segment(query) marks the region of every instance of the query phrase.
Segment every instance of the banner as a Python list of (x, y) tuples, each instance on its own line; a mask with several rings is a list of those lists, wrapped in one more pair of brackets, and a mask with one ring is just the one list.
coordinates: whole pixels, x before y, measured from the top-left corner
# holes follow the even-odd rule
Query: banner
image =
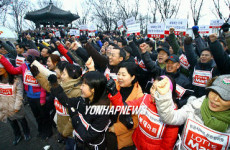
[(55, 33), (56, 37), (61, 37), (60, 32), (61, 31), (56, 31)]
[(80, 35), (80, 31), (77, 29), (70, 29), (70, 35), (73, 35), (79, 37)]
[(175, 28), (175, 32), (174, 30), (175, 35), (179, 35), (180, 31), (181, 33), (182, 31), (184, 36), (186, 34), (187, 26), (187, 19), (167, 19), (165, 23), (165, 34), (169, 34), (169, 30), (172, 26), (173, 27)]
[(209, 26), (207, 25), (199, 25), (199, 31), (197, 31), (201, 34), (208, 34), (209, 32)]
[(88, 36), (95, 37), (95, 32), (90, 32), (89, 31)]
[(119, 20), (117, 23), (118, 28), (119, 30), (123, 27), (123, 23), (122, 20)]
[(135, 33), (136, 35), (140, 35), (140, 23), (136, 23), (138, 24), (134, 24), (127, 26), (128, 30), (127, 31), (127, 36), (129, 36), (131, 34)]
[(97, 29), (95, 25), (94, 24), (90, 24), (89, 26), (88, 24), (88, 31), (91, 32), (96, 32)]
[(152, 24), (148, 24), (147, 29), (147, 36), (150, 38), (155, 38), (159, 37), (160, 38), (164, 38), (164, 33), (165, 27), (164, 23), (150, 23)]
[(135, 18), (133, 17), (130, 18), (125, 20), (126, 26), (133, 25), (131, 24), (136, 24)]
[(222, 28), (220, 27), (224, 24), (224, 20), (222, 19), (218, 20), (210, 20), (210, 24), (209, 28)]
[(80, 31), (88, 31), (88, 26), (86, 25), (80, 25)]

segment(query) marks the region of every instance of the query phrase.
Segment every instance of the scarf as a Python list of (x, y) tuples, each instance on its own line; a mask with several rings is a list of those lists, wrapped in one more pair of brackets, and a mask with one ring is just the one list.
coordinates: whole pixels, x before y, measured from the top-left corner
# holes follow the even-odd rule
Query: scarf
[(218, 112), (211, 111), (209, 108), (209, 99), (206, 97), (203, 102), (201, 106), (201, 115), (203, 119), (204, 123), (204, 125), (214, 130), (221, 132), (226, 132), (230, 124), (230, 110), (229, 110)]

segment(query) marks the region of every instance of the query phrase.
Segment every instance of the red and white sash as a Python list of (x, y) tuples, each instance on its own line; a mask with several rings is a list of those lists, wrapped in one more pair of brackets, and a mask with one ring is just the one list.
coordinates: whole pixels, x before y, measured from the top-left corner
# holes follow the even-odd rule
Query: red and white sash
[(187, 69), (189, 69), (190, 65), (188, 61), (186, 56), (183, 54), (181, 54), (179, 58), (181, 66)]
[(24, 78), (23, 83), (27, 85), (39, 87), (40, 86), (37, 80), (35, 79), (30, 71), (31, 70), (26, 69), (24, 74)]
[(56, 97), (55, 97), (54, 101), (54, 105), (58, 114), (62, 116), (69, 116), (69, 114), (67, 112), (66, 108), (60, 103)]
[(148, 109), (142, 109), (140, 114), (138, 116), (139, 123), (139, 127), (142, 133), (148, 137), (152, 139), (161, 139), (165, 128), (165, 124), (163, 122), (162, 123), (158, 114), (152, 111), (148, 108), (144, 102), (145, 100), (145, 96), (144, 99), (140, 106)]
[(18, 67), (22, 65), (24, 62), (25, 64), (25, 58), (23, 57), (17, 56), (16, 59), (16, 66)]
[(230, 138), (230, 134), (219, 132), (211, 129), (191, 119), (188, 119), (185, 126), (183, 139), (182, 140), (182, 145), (185, 149), (190, 150), (227, 150), (229, 146)]
[(206, 87), (206, 85), (207, 81), (211, 79), (212, 77), (212, 73), (213, 69), (210, 71), (197, 70), (194, 68), (193, 76), (193, 80), (192, 84), (198, 86), (202, 87)]
[(1, 84), (0, 82), (0, 95), (7, 96), (13, 96), (14, 85), (13, 87), (13, 85), (5, 84)]
[(116, 82), (117, 78), (117, 74), (115, 73), (111, 73), (109, 68), (107, 67), (104, 73), (104, 74), (108, 81), (109, 80), (111, 76)]

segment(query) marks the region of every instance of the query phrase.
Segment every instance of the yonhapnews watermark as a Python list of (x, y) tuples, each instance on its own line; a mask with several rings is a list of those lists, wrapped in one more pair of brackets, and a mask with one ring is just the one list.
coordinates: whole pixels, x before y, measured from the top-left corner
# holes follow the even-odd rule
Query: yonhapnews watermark
[(95, 105), (93, 106), (86, 106), (85, 114), (88, 115), (114, 115), (118, 113), (120, 114), (127, 115), (131, 114), (132, 115), (136, 115), (145, 113), (145, 110), (147, 110), (147, 107), (145, 106), (111, 106), (99, 105), (95, 106)]

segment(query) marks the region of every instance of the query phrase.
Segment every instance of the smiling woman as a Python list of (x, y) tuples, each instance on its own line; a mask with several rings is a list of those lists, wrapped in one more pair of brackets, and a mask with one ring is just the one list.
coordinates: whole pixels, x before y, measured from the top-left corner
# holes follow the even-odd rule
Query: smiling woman
[[(212, 149), (213, 147), (217, 147), (217, 149), (228, 149), (229, 146), (228, 141), (230, 137), (230, 117), (229, 119), (230, 113), (230, 75), (222, 75), (209, 81), (207, 88), (209, 93), (205, 96), (199, 98), (191, 97), (189, 98), (188, 103), (178, 110), (174, 110), (171, 106), (171, 94), (169, 88), (168, 83), (160, 83), (161, 81), (157, 83), (157, 90), (154, 96), (155, 96), (158, 111), (159, 115), (163, 122), (173, 125), (181, 125), (185, 123), (184, 129), (182, 137), (184, 137), (181, 145), (182, 149), (189, 149), (192, 147), (197, 147), (198, 150), (203, 147), (207, 149)], [(218, 137), (224, 140), (219, 141), (211, 137)], [(208, 141), (205, 143), (211, 143), (213, 144), (198, 143), (203, 140)], [(199, 141), (195, 140), (199, 137)]]

